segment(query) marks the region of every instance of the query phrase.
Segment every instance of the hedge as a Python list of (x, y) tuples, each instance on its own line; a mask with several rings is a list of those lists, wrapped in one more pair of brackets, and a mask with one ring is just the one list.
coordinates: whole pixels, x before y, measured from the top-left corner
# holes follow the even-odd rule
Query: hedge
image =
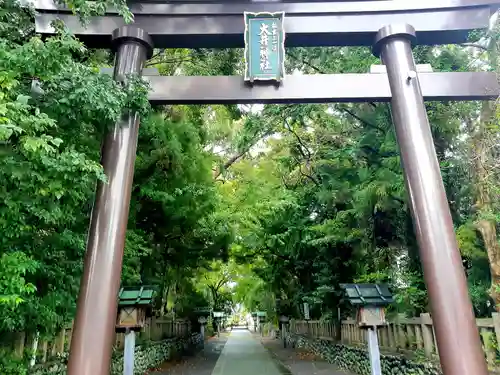
[[(143, 375), (147, 370), (158, 366), (171, 359), (177, 355), (192, 349), (199, 348), (202, 344), (202, 339), (200, 334), (196, 333), (187, 338), (178, 338), (168, 339), (157, 342), (151, 342), (136, 346), (135, 350), (134, 373), (138, 375)], [(66, 366), (69, 353), (65, 353), (59, 356), (57, 360), (49, 364), (37, 368), (30, 374), (35, 375), (66, 375)], [(111, 369), (111, 375), (123, 375), (123, 350), (116, 350), (113, 355)]]
[[(364, 348), (348, 346), (327, 341), (314, 339), (309, 339), (303, 336), (292, 334), (287, 334), (287, 340), (290, 345), (300, 348), (305, 348), (331, 363), (335, 363), (339, 368), (361, 375), (371, 375), (371, 370), (368, 352)], [(407, 358), (403, 356), (393, 355), (381, 354), (381, 367), (383, 375), (441, 375), (442, 373), (439, 366), (433, 363), (421, 363)]]

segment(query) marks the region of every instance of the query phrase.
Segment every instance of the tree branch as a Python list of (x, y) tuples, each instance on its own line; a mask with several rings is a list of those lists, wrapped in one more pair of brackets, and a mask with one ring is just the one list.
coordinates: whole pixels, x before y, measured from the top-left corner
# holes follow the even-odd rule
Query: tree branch
[(313, 182), (316, 186), (320, 186), (321, 185), (319, 181), (314, 178), (314, 177), (303, 172), (301, 168), (301, 165), (299, 165), (299, 173), (303, 176), (307, 178)]
[(475, 43), (462, 43), (461, 46), (467, 47), (471, 47), (480, 49), (484, 51), (488, 51), (488, 48), (482, 45)]
[[(291, 128), (286, 119), (285, 118), (284, 123), (285, 127), (288, 131), (294, 135), (301, 147), (299, 148), (302, 155), (309, 160), (310, 160), (311, 156), (311, 154), (309, 150), (300, 137), (295, 131)], [(304, 150), (307, 152), (307, 155), (305, 155)]]
[(218, 291), (228, 280), (229, 282), (229, 277), (226, 276), (222, 278), (216, 286), (215, 290)]
[(298, 166), (298, 170), (301, 176), (308, 178), (310, 180), (317, 186), (321, 186), (321, 182), (312, 176), (303, 172), (302, 169), (302, 162), (292, 155), (293, 159), (294, 159)]
[(290, 56), (297, 61), (309, 67), (315, 71), (322, 74), (328, 74), (328, 73), (319, 68), (315, 66), (309, 62), (303, 59), (298, 58), (295, 54), (291, 53), (289, 53)]
[(386, 131), (385, 130), (363, 119), (345, 107), (340, 107), (341, 111), (342, 110), (366, 126), (376, 129), (382, 132)]
[(214, 172), (214, 177), (213, 175), (214, 180), (217, 180), (220, 175), (226, 170), (229, 168), (242, 157), (248, 152), (253, 145), (252, 143), (252, 146), (251, 146), (240, 152), (234, 155), (228, 160), (224, 163), (223, 167), (220, 168), (215, 171)]
[(224, 171), (228, 169), (241, 158), (247, 153), (250, 151), (250, 150), (254, 145), (265, 137), (273, 133), (274, 129), (275, 128), (272, 128), (260, 136), (256, 137), (244, 150), (239, 152), (234, 155), (224, 163), (223, 167), (215, 171), (213, 177), (215, 181)]

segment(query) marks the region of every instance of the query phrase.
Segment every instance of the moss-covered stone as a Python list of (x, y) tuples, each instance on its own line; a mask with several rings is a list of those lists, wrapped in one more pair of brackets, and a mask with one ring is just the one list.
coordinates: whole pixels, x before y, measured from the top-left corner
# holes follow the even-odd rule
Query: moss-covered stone
[[(370, 375), (371, 371), (368, 353), (365, 349), (357, 347), (353, 347), (321, 340), (312, 340), (302, 336), (288, 333), (286, 338), (289, 344), (294, 347), (307, 349), (331, 363), (334, 363), (342, 369), (361, 375)], [(410, 360), (403, 356), (381, 354), (381, 361), (382, 373), (385, 375), (441, 375), (442, 373), (439, 367), (433, 363), (422, 363)]]
[[(148, 369), (153, 368), (185, 352), (202, 347), (202, 339), (200, 334), (196, 333), (187, 338), (179, 338), (169, 339), (157, 342), (151, 342), (136, 346), (135, 350), (134, 373), (138, 375), (144, 374)], [(66, 365), (69, 354), (65, 353), (58, 357), (56, 361), (46, 365), (38, 367), (32, 372), (32, 375), (66, 375)], [(111, 371), (111, 375), (123, 375), (123, 350), (114, 352), (112, 360)]]

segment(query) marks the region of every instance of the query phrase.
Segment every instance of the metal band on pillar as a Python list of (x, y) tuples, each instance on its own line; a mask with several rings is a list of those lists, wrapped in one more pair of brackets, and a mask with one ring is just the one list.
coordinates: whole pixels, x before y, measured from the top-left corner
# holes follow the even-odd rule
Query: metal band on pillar
[(378, 32), (373, 50), (374, 54), (381, 57), (382, 61), (386, 66), (392, 95), (391, 108), (397, 139), (401, 152), (401, 156), (412, 215), (432, 311), (432, 315), (442, 370), (444, 375), (455, 375), (459, 374), (482, 375), (488, 374), (487, 368), (470, 300), (464, 271), (454, 231), (450, 212), (420, 86), (412, 51), (412, 46), (416, 41), (415, 29), (408, 25), (391, 25), (383, 28)]
[[(120, 283), (123, 253), (128, 216), (138, 136), (139, 118), (137, 113), (126, 112), (106, 136), (103, 143), (101, 160), (108, 182), (98, 184), (89, 233), (83, 274), (81, 282), (68, 366), (68, 375), (109, 375), (117, 312), (117, 299)], [(117, 81), (124, 81), (129, 74), (141, 74), (144, 63), (152, 54), (152, 43), (146, 32), (133, 26), (125, 26), (113, 31), (113, 45), (116, 52), (114, 76)]]

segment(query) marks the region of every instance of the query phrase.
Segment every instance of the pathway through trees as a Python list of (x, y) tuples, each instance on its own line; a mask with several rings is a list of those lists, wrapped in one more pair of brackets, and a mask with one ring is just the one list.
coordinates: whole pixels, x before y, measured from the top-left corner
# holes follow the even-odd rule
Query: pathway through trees
[(246, 330), (234, 330), (228, 334), (223, 333), (220, 338), (213, 338), (207, 341), (204, 349), (194, 357), (185, 359), (174, 365), (166, 366), (160, 370), (150, 373), (154, 375), (257, 375), (351, 375), (340, 370), (334, 365), (326, 362), (308, 353), (293, 349), (283, 349), (281, 340), (269, 339), (260, 340), (260, 336), (254, 335)]
[(289, 372), (284, 372), (270, 354), (258, 340), (247, 330), (233, 330), (221, 355), (211, 375), (253, 375), (257, 374), (274, 375), (282, 375), (289, 374)]

